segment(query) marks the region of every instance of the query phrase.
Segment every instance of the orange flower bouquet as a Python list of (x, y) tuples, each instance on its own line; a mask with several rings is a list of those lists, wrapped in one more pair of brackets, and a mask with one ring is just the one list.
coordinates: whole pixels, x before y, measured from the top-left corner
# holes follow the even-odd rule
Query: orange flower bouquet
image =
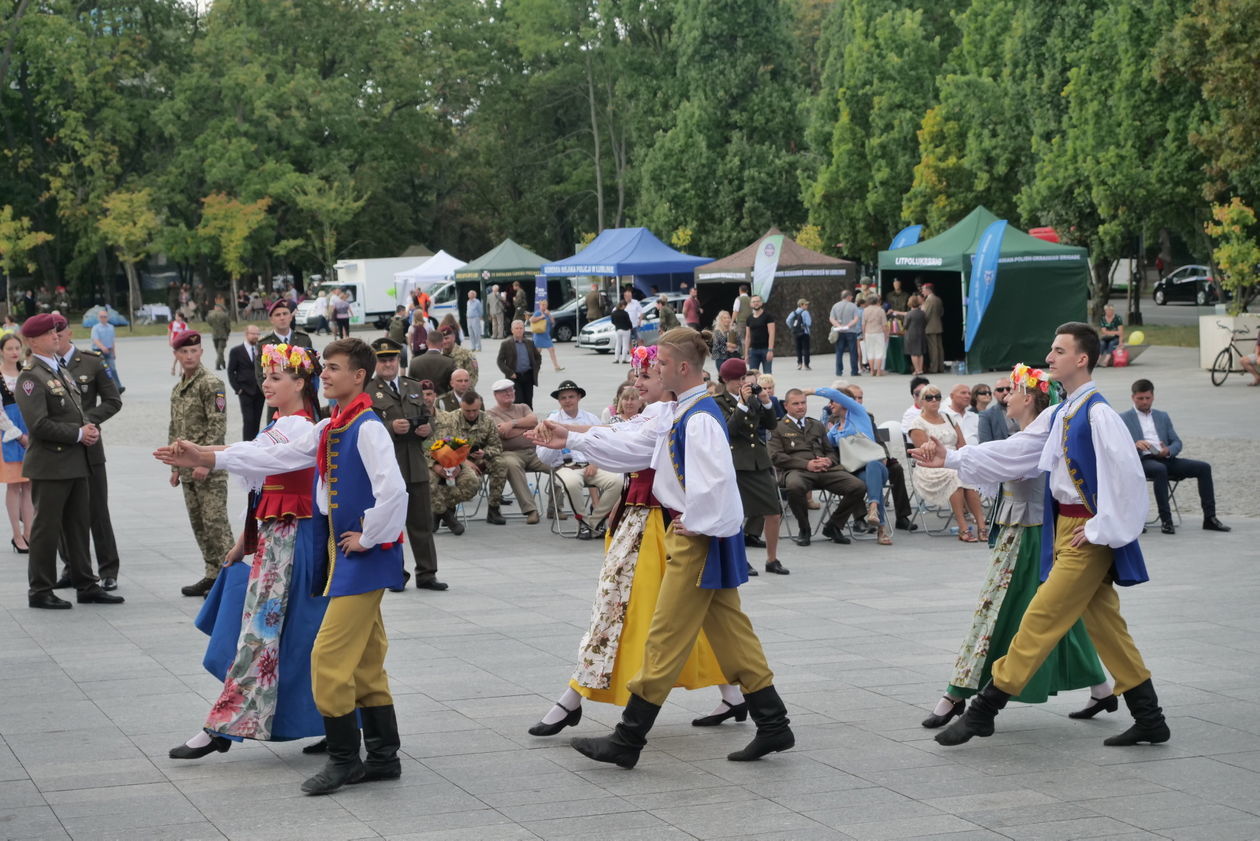
[(445, 475), (447, 481), (452, 482), (458, 474), (458, 468), (467, 458), (470, 451), (470, 442), (466, 439), (455, 437), (446, 437), (436, 440), (430, 447), (430, 452), (433, 459)]

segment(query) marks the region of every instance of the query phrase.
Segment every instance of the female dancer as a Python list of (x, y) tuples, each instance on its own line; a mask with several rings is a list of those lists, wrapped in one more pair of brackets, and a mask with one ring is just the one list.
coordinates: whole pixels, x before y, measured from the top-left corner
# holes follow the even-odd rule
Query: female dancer
[[(633, 472), (609, 540), (592, 611), (592, 624), (580, 643), (578, 665), (567, 689), (539, 723), (528, 729), (532, 736), (550, 736), (580, 722), (582, 698), (623, 706), (629, 701), (628, 681), (641, 670), (647, 636), (665, 568), (665, 526), (662, 509), (651, 493), (654, 471), (649, 469)], [(689, 689), (721, 685), (724, 701), (720, 720), (732, 716), (743, 722), (748, 709), (737, 687), (725, 686), (726, 680), (707, 641), (702, 632), (676, 684)], [(638, 346), (630, 353), (637, 387), (647, 407), (641, 414), (611, 428), (627, 427), (652, 420), (673, 409), (672, 395), (665, 393), (655, 363), (656, 347)]]
[[(277, 475), (243, 474), (250, 487), (251, 520), (229, 555), (195, 623), (210, 639), (202, 665), (225, 683), (222, 693), (212, 706), (202, 730), (168, 754), (175, 759), (197, 759), (215, 751), (226, 752), (234, 740), (282, 741), (324, 735), (324, 723), (312, 700), (310, 654), (328, 599), (311, 595), (318, 551), (327, 551), (314, 545), (312, 522), (314, 467)], [(313, 351), (283, 344), (265, 346), (262, 351), (263, 391), (268, 405), (276, 409), (279, 416), (252, 441), (232, 445), (232, 449), (264, 448), (284, 442), (316, 420), (318, 400), (313, 386), (318, 364)]]
[[(973, 622), (960, 650), (951, 683), (931, 715), (921, 723), (925, 728), (940, 728), (965, 710), (965, 700), (989, 682), (991, 663), (1004, 656), (1040, 581), (1044, 478), (1039, 476), (1004, 484), (997, 522), (1001, 529)], [(1043, 703), (1058, 691), (1091, 686), (1095, 702), (1070, 716), (1088, 719), (1103, 709), (1114, 711), (1119, 707), (1082, 621), (1078, 621), (1053, 651), (1021, 694), (1015, 700), (1026, 703)], [(1008, 401), (1007, 414), (1024, 430), (1050, 403), (1048, 375), (1017, 364), (1011, 379), (1015, 387)]]
[(0, 394), (3, 400), (3, 413), (0, 417), (0, 430), (3, 434), (3, 461), (0, 465), (0, 481), (6, 485), (5, 499), (12, 530), (11, 544), (15, 552), (26, 555), (29, 551), (29, 538), (34, 516), (34, 504), (28, 480), (22, 476), (22, 464), (28, 444), (27, 428), (17, 404), (14, 391), (21, 364), (23, 345), (20, 337), (14, 333), (5, 333), (0, 341)]

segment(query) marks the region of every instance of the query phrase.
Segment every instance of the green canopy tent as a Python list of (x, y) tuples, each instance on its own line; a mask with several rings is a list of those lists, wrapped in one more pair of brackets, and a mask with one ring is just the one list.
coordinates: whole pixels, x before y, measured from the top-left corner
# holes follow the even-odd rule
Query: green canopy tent
[[(483, 301), (487, 298), (487, 289), (496, 285), (502, 290), (509, 289), (514, 281), (520, 281), (529, 301), (533, 300), (536, 276), (541, 272), (541, 268), (548, 260), (508, 238), (494, 248), (455, 271), (454, 275), (457, 291), (460, 321), (467, 329), (466, 312), (468, 290), (475, 290)], [(490, 329), (490, 320), (487, 316), (484, 320), (485, 329)]]
[(1090, 267), (1086, 248), (1046, 242), (1008, 225), (1002, 240), (995, 287), (970, 350), (964, 350), (968, 281), (980, 237), (997, 217), (981, 205), (944, 233), (908, 247), (878, 253), (881, 292), (889, 292), (895, 279), (901, 280), (903, 289), (912, 290), (916, 284), (931, 283), (944, 304), (943, 337), (946, 360), (966, 360), (969, 371), (1007, 368), (1019, 361), (1032, 364), (1044, 359), (1055, 328), (1065, 322), (1086, 320), (1087, 294)]

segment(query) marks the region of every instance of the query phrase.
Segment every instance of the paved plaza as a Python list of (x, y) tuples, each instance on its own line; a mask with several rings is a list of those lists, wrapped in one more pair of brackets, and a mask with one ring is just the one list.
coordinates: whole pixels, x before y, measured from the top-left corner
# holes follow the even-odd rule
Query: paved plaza
[[(1214, 461), (1221, 518), (1235, 529), (1229, 535), (1201, 532), (1192, 484), (1179, 491), (1184, 526), (1175, 537), (1149, 533), (1143, 542), (1153, 581), (1121, 592), (1125, 614), (1152, 671), (1174, 736), (1167, 745), (1105, 749), (1101, 740), (1129, 726), (1125, 711), (1081, 723), (1067, 718), (1088, 693), (1006, 708), (994, 736), (951, 749), (940, 748), (918, 724), (945, 687), (989, 560), (985, 549), (948, 538), (897, 533), (895, 547), (782, 544), (787, 577), (762, 575), (741, 589), (744, 605), (761, 636), (797, 735), (797, 749), (748, 765), (724, 760), (753, 735), (750, 723), (698, 730), (688, 722), (716, 706), (716, 690), (673, 693), (636, 768), (629, 771), (592, 762), (567, 747), (569, 735), (601, 735), (619, 718), (617, 708), (588, 702), (580, 725), (548, 740), (526, 734), (566, 684), (587, 622), (602, 546), (556, 537), (541, 525), (471, 523), (464, 537), (439, 534), (440, 576), (452, 589), (386, 594), (384, 612), (391, 643), (388, 662), (405, 752), (402, 780), (353, 786), (321, 799), (301, 796), (298, 787), (324, 760), (300, 754), (300, 743), (246, 743), (194, 763), (170, 760), (166, 752), (198, 729), (219, 686), (200, 666), (206, 638), (191, 625), (202, 600), (180, 597), (179, 587), (200, 578), (201, 565), (178, 491), (148, 453), (166, 440), (170, 355), (162, 338), (121, 341), (125, 409), (105, 425), (114, 521), (122, 554), (121, 607), (78, 605), (66, 613), (27, 609), (25, 558), (12, 553), (0, 568), (0, 832), (5, 839), (388, 839), (434, 841), (751, 839), (757, 841), (1164, 839), (1203, 841), (1260, 840), (1260, 519), (1253, 516), (1260, 452), (1254, 439), (1257, 392), (1236, 379), (1214, 390), (1190, 349), (1152, 348), (1133, 369), (1100, 371), (1099, 382), (1117, 408), (1128, 408), (1128, 382), (1141, 375), (1156, 380), (1156, 406), (1170, 411), (1190, 456)], [(599, 412), (628, 368), (562, 344), (563, 375), (545, 371), (535, 408), (550, 411), (549, 392), (564, 375), (588, 388), (587, 408)], [(898, 418), (908, 403), (907, 377), (861, 380), (877, 420)], [(778, 388), (830, 385), (832, 360), (826, 355), (807, 374), (786, 358), (777, 362)], [(494, 379), (494, 342), (480, 354), (483, 390)], [(230, 395), (230, 434), (239, 436), (239, 416)], [(233, 521), (243, 496), (233, 491)]]

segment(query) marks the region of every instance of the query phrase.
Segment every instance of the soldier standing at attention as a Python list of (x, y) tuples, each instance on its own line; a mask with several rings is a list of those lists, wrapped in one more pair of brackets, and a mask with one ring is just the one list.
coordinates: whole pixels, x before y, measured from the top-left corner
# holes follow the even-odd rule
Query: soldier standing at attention
[[(293, 326), (293, 305), (287, 298), (281, 297), (271, 304), (269, 311), (269, 318), (272, 328), (271, 332), (261, 337), (257, 345), (260, 349), (268, 345), (288, 344), (308, 348), (314, 348), (309, 335)], [(261, 352), (255, 355), (255, 373), (257, 381), (261, 384), (263, 377), (261, 365)], [(264, 414), (268, 419), (272, 413), (268, 412)]]
[(210, 326), (217, 357), (215, 371), (226, 369), (226, 360), (225, 355), (231, 331), (230, 317), (226, 311), (223, 295), (215, 296), (215, 307), (206, 315), (206, 322)]
[(102, 590), (92, 572), (88, 550), (90, 522), (89, 477), (91, 472), (86, 449), (99, 440), (99, 430), (83, 412), (78, 391), (60, 368), (58, 331), (67, 324), (60, 315), (40, 314), (27, 319), (20, 329), (33, 354), (17, 378), (15, 396), (28, 427), (30, 443), (23, 464), (23, 476), (29, 479), (36, 513), (33, 523), (28, 560), (28, 606), (43, 609), (71, 609), (71, 603), (54, 595), (58, 541), (64, 535), (72, 580), (79, 603), (119, 604), (125, 599)]
[[(226, 426), (226, 399), (224, 384), (201, 365), (203, 349), (200, 333), (187, 330), (173, 341), (174, 355), (183, 375), (172, 391), (168, 441), (186, 440), (202, 446), (221, 446), (225, 444)], [(194, 584), (181, 588), (182, 595), (206, 597), (234, 541), (227, 514), (227, 476), (225, 471), (198, 468), (173, 468), (170, 477), (171, 487), (181, 486), (195, 539), (203, 555), (204, 577)]]
[(429, 408), (425, 405), (420, 382), (400, 374), (401, 344), (385, 336), (371, 344), (376, 360), (374, 376), (366, 383), (365, 392), (372, 400), (372, 407), (389, 431), (395, 453), (407, 492), (406, 531), (415, 561), (415, 587), (443, 592), (449, 586), (436, 578), (438, 568), (434, 539), (428, 463), (425, 455), (424, 441), (433, 431)]
[[(399, 305), (396, 309), (395, 314), (389, 321), (386, 328), (386, 337), (399, 346), (399, 359), (400, 365), (407, 365), (407, 354), (406, 350), (407, 336), (410, 326), (405, 306)], [(376, 347), (375, 342), (372, 347)]]

